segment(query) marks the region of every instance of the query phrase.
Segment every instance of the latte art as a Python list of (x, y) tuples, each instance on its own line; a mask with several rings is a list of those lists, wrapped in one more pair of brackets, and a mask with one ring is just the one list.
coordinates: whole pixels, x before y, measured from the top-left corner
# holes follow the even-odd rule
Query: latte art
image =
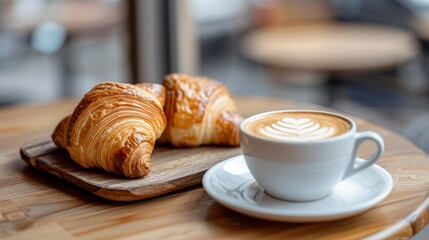
[(323, 127), (318, 123), (313, 122), (310, 118), (301, 118), (297, 119), (291, 118), (283, 118), (282, 120), (272, 124), (268, 126), (261, 127), (259, 130), (261, 134), (271, 138), (283, 140), (303, 140), (305, 141), (310, 140), (314, 140), (327, 138), (335, 134), (335, 131), (333, 127)]
[(246, 130), (255, 135), (265, 138), (277, 140), (294, 141), (310, 141), (331, 138), (342, 134), (349, 131), (352, 127), (352, 123), (348, 120), (342, 117), (336, 115), (319, 112), (283, 112), (271, 113), (259, 116), (253, 119), (246, 124)]

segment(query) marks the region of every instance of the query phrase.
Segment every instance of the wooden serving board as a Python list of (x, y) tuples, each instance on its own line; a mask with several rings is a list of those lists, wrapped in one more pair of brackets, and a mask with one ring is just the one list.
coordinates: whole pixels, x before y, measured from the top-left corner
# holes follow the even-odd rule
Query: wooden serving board
[(35, 168), (42, 171), (58, 177), (101, 197), (112, 200), (121, 201), (128, 201), (139, 200), (157, 196), (187, 187), (201, 183), (203, 174), (211, 167), (224, 160), (241, 153), (240, 148), (217, 147), (211, 146), (191, 148), (177, 148), (166, 146), (156, 146), (151, 156), (152, 164), (152, 169), (149, 175), (140, 179), (129, 179), (100, 170), (83, 168), (74, 162), (66, 151), (60, 149), (49, 139), (45, 139), (27, 143), (23, 145), (20, 152), (22, 159)]

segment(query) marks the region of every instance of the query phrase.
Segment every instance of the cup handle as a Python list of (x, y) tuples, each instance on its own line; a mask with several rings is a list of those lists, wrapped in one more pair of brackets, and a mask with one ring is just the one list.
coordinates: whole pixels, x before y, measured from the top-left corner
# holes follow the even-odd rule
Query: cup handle
[[(384, 141), (382, 137), (378, 134), (374, 132), (368, 132), (370, 131), (366, 132), (363, 132), (357, 133), (356, 140), (352, 156), (352, 159), (349, 164), (342, 179), (343, 180), (373, 165), (380, 157), (384, 150)], [(368, 159), (363, 163), (362, 163), (355, 167), (356, 163), (357, 156), (358, 150), (362, 143), (367, 140), (370, 140), (377, 144), (377, 149), (375, 153)]]

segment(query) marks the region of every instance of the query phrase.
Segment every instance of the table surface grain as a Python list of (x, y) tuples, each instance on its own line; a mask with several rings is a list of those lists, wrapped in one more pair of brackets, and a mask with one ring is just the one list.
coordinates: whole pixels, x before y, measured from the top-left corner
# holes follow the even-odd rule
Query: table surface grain
[[(77, 100), (64, 100), (40, 105), (27, 105), (13, 106), (0, 109), (0, 239), (99, 239), (114, 238), (137, 239), (210, 239), (228, 238), (233, 239), (280, 239), (307, 238), (330, 239), (374, 239), (412, 237), (429, 222), (429, 157), (411, 142), (397, 134), (380, 126), (357, 117), (351, 116), (357, 123), (359, 131), (368, 130), (376, 131), (384, 137), (386, 144), (386, 151), (378, 163), (392, 174), (394, 182), (393, 191), (386, 199), (365, 213), (347, 219), (330, 222), (304, 224), (271, 222), (245, 216), (228, 209), (217, 203), (207, 195), (201, 185), (196, 186), (155, 198), (128, 203), (115, 202), (102, 199), (59, 179), (37, 171), (26, 164), (19, 156), (19, 149), (26, 141), (48, 137), (60, 119), (71, 112), (77, 103)], [(241, 112), (245, 116), (269, 110), (299, 108), (297, 104), (286, 100), (240, 96), (235, 98)], [(368, 157), (374, 149), (369, 143), (361, 149), (360, 156)], [(306, 108), (320, 108), (316, 106), (306, 106)]]

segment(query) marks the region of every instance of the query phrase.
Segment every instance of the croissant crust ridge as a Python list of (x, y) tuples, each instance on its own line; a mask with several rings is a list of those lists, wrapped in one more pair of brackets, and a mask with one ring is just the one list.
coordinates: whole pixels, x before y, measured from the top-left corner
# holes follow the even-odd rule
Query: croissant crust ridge
[(179, 147), (190, 147), (211, 144), (230, 146), (239, 146), (239, 134), (238, 127), (242, 119), (233, 100), (230, 95), (228, 89), (221, 83), (217, 81), (206, 77), (181, 74), (168, 74), (163, 81), (163, 85), (166, 90), (166, 100), (164, 108), (167, 119), (167, 126), (160, 140), (163, 143), (168, 142)]
[(131, 178), (139, 178), (149, 174), (151, 167), (150, 156), (153, 150), (156, 139), (160, 137), (166, 125), (166, 119), (163, 109), (163, 87), (157, 86), (140, 86), (129, 84), (105, 82), (97, 85), (84, 96), (77, 106), (72, 114), (64, 119), (59, 123), (52, 136), (53, 140), (58, 146), (67, 150), (74, 161), (85, 168), (101, 168), (109, 172), (116, 173)]

